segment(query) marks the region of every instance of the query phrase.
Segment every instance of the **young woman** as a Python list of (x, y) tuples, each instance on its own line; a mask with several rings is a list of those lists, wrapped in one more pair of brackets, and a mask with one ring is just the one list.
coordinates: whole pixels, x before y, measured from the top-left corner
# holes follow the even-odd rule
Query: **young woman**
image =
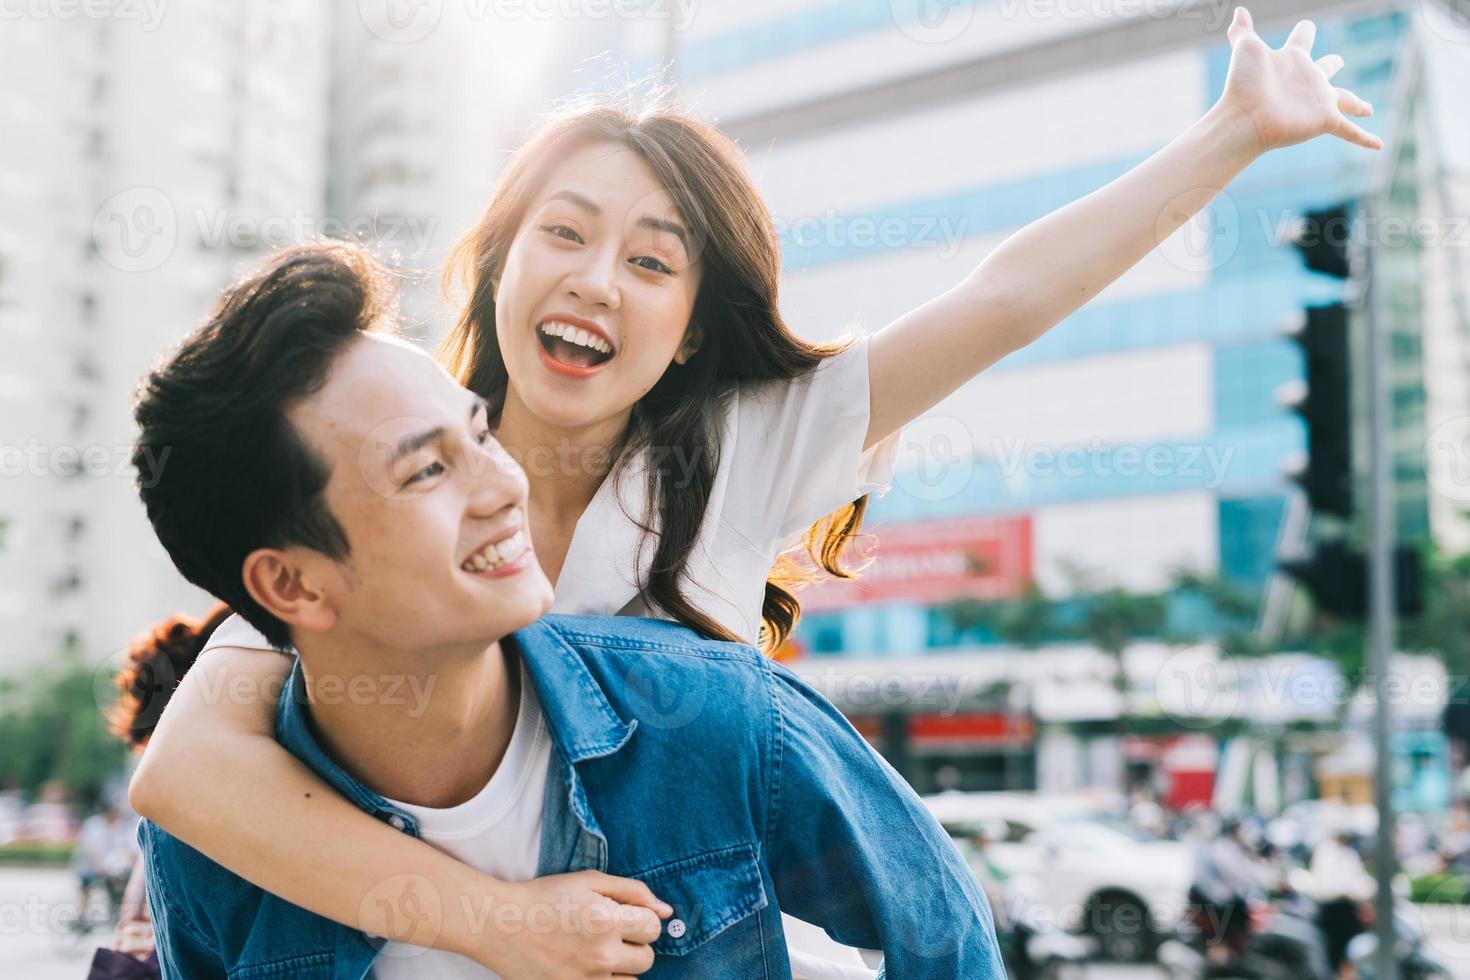
[[(769, 215), (732, 145), (714, 129), (672, 111), (633, 115), (602, 107), (555, 120), (516, 154), (481, 222), (457, 249), (455, 266), (468, 278), (469, 300), (443, 351), (456, 375), (496, 409), (495, 436), (527, 469), (532, 483), (531, 534), (539, 560), (557, 588), (556, 611), (672, 617), (708, 635), (778, 646), (800, 610), (787, 585), (767, 578), (778, 558), (804, 539), (813, 563), (841, 575), (841, 551), (859, 528), (868, 492), (886, 485), (899, 429), (1009, 352), (1026, 345), (1093, 297), (1173, 232), (1261, 153), (1328, 133), (1372, 149), (1380, 142), (1345, 117), (1372, 112), (1360, 98), (1329, 83), (1343, 59), (1310, 57), (1315, 27), (1300, 22), (1281, 49), (1268, 48), (1239, 8), (1228, 31), (1233, 53), (1224, 94), (1203, 118), (1161, 150), (1116, 181), (1011, 235), (958, 285), (864, 340), (839, 347), (807, 345), (788, 330), (778, 310), (779, 254)], [(133, 804), (142, 814), (269, 891), (339, 921), (382, 935), (389, 929), (382, 912), (426, 880), (445, 893), (527, 900), (530, 887), (485, 879), (434, 849), (374, 821), (340, 798), (274, 741), (271, 698), (221, 697), (226, 690), (276, 691), (289, 665), (247, 627), (228, 621), (170, 703), (133, 782)], [(460, 952), (507, 977), (597, 976), (573, 960), (568, 940), (550, 934), (480, 935), (445, 902), (446, 922), (429, 943)], [(796, 975), (842, 976), (837, 953), (812, 959), (797, 939)], [(424, 456), (406, 476), (416, 492), (431, 492), (443, 465)]]
[[(199, 620), (178, 614), (156, 625), (127, 650), (126, 663), (115, 679), (120, 699), (108, 719), (110, 729), (134, 751), (141, 752), (147, 744), (166, 698), (156, 697), (158, 690), (167, 690), (193, 665), (211, 634), (232, 614), (229, 607), (220, 603)], [(162, 974), (154, 946), (154, 931), (145, 898), (145, 876), (142, 856), (138, 857), (119, 907), (117, 928), (112, 948), (97, 949), (87, 980), (157, 980)]]

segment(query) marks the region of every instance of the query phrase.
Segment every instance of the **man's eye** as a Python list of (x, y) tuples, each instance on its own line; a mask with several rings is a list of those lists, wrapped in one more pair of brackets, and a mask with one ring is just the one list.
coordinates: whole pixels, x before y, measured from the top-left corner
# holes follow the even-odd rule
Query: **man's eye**
[(443, 467), (442, 463), (435, 461), (416, 472), (407, 482), (405, 485), (409, 485), (432, 477), (443, 471)]

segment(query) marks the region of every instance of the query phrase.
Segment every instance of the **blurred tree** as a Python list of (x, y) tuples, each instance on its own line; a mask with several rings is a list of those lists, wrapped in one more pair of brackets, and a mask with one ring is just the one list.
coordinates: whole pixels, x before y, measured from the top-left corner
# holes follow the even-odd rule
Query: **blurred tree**
[(33, 799), (47, 783), (58, 782), (69, 800), (89, 807), (95, 805), (123, 767), (126, 752), (120, 741), (108, 732), (104, 711), (110, 705), (100, 704), (94, 685), (95, 671), (84, 664), (75, 646), (69, 646), (51, 663), (0, 685), (0, 786), (18, 789)]
[(969, 598), (957, 600), (947, 607), (946, 612), (957, 629), (963, 632), (979, 627), (986, 629), (1002, 642), (1033, 649), (1057, 637), (1060, 630), (1055, 601), (1046, 595), (1034, 581), (1027, 581), (1021, 597), (995, 602), (982, 602)]

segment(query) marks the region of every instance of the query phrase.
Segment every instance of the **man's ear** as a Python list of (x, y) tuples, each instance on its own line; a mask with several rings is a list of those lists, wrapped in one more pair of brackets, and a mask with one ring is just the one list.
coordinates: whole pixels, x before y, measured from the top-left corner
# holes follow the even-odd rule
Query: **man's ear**
[(337, 615), (325, 592), (302, 558), (300, 549), (262, 548), (248, 554), (243, 566), (244, 583), (252, 598), (267, 611), (287, 624), (315, 632), (323, 632), (335, 625)]
[(687, 330), (683, 341), (674, 356), (675, 362), (680, 365), (686, 364), (703, 344), (704, 336), (702, 327), (692, 323)]

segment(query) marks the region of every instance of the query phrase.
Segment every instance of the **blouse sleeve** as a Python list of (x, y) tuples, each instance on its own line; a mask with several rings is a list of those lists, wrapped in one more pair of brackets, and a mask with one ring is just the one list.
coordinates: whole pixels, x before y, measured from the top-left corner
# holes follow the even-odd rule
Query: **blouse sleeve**
[(892, 434), (868, 450), (863, 449), (870, 416), (868, 354), (869, 338), (863, 338), (845, 351), (821, 362), (812, 372), (795, 380), (753, 384), (740, 389), (733, 419), (733, 438), (726, 444), (732, 453), (726, 517), (752, 543), (785, 545), (813, 522), (866, 494), (884, 494), (892, 481), (900, 433)]
[(224, 620), (212, 633), (201, 652), (224, 646), (258, 650), (274, 650), (270, 643), (260, 632), (236, 612)]

